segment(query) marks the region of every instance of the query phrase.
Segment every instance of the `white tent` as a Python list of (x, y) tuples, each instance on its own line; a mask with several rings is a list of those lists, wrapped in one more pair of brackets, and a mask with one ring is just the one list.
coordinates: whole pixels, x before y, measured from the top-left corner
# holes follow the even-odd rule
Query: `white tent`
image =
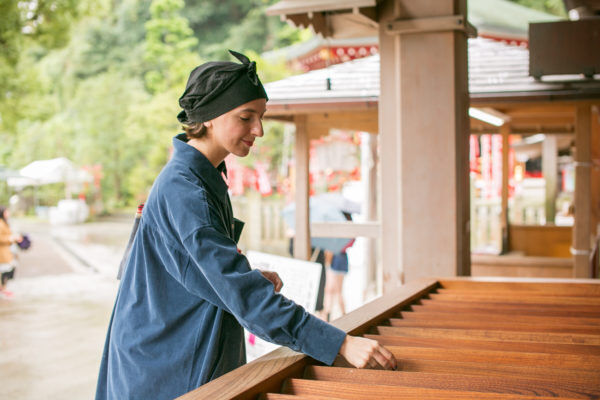
[(20, 176), (16, 177), (10, 177), (6, 180), (9, 186), (17, 188), (22, 188), (26, 186), (37, 186), (54, 183), (64, 183), (69, 187), (92, 181), (92, 176), (87, 172), (76, 167), (71, 161), (63, 157), (52, 159), (35, 161), (22, 168), (19, 172)]

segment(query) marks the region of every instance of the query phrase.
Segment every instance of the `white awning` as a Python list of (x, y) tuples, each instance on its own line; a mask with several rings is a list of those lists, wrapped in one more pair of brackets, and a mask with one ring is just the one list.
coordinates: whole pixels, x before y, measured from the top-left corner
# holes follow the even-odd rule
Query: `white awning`
[(343, 1), (335, 0), (282, 0), (277, 3), (267, 8), (265, 13), (268, 15), (288, 15), (318, 12), (333, 11), (340, 11), (347, 10), (351, 11), (356, 8), (376, 7), (377, 0), (347, 0)]
[(344, 1), (322, 0), (282, 0), (266, 9), (266, 15), (278, 15), (300, 28), (312, 27), (315, 32), (320, 34), (324, 37), (344, 38), (369, 36), (378, 34), (378, 23), (376, 17), (376, 0), (348, 0)]

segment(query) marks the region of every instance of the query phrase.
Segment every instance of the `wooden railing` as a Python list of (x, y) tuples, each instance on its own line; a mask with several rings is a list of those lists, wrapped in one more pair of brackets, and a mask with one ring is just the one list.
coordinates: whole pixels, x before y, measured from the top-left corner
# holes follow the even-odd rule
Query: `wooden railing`
[(332, 368), (320, 365), (309, 357), (281, 348), (187, 394), (179, 399), (266, 399), (273, 400), (296, 399), (497, 399), (567, 399), (580, 398), (595, 399), (600, 397), (600, 280), (498, 279), (455, 278), (438, 280), (430, 279), (404, 285), (393, 292), (337, 320), (333, 324), (350, 333), (375, 339), (392, 351), (400, 365), (400, 371), (362, 370), (350, 368), (339, 358)]

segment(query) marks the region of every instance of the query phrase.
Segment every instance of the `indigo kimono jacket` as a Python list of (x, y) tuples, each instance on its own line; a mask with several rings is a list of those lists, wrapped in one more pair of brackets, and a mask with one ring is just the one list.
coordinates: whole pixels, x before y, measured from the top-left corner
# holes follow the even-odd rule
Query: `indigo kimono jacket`
[(238, 252), (236, 242), (238, 236), (225, 181), (221, 174), (226, 172), (224, 162), (216, 169), (202, 153), (185, 143), (185, 134), (173, 138), (174, 154), (156, 180), (146, 203), (119, 288), (106, 340), (100, 368), (96, 399), (173, 399), (246, 363), (243, 327), (264, 339), (302, 352), (326, 364), (333, 363), (346, 334), (308, 313), (300, 306), (274, 291), (273, 285), (256, 270), (251, 270), (246, 257)]

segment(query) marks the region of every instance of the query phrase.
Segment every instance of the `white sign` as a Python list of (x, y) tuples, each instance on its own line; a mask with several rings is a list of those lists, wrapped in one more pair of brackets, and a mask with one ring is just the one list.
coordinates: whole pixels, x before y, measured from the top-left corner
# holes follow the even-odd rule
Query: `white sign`
[[(303, 307), (309, 312), (314, 313), (315, 309), (322, 269), (321, 264), (313, 262), (306, 261), (254, 251), (248, 251), (246, 255), (252, 268), (267, 271), (274, 271), (279, 275), (283, 283), (283, 286), (280, 293)], [(249, 332), (245, 330), (247, 362), (249, 362), (275, 349), (279, 346), (263, 340)]]

